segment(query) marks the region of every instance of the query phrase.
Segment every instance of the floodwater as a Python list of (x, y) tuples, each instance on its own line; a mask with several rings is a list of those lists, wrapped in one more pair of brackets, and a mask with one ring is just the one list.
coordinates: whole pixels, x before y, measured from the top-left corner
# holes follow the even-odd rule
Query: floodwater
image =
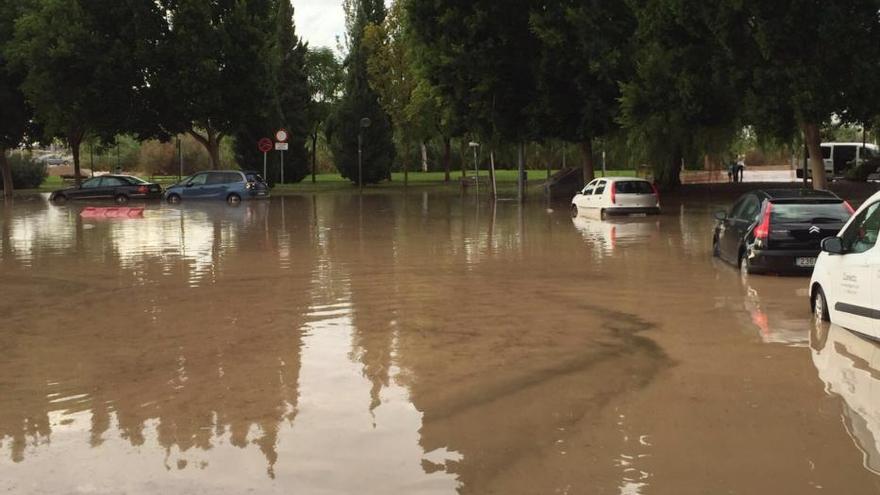
[(609, 222), (568, 216), (566, 205), (502, 201), (493, 207), (468, 195), (412, 193), (286, 197), (234, 207), (221, 204), (150, 205), (141, 220), (83, 220), (76, 205), (56, 207), (37, 195), (0, 208), (0, 493), (609, 494), (880, 494), (880, 346), (836, 327), (813, 327), (806, 299), (806, 278), (752, 277), (744, 282), (736, 270), (709, 257), (714, 204), (668, 204), (662, 217)]

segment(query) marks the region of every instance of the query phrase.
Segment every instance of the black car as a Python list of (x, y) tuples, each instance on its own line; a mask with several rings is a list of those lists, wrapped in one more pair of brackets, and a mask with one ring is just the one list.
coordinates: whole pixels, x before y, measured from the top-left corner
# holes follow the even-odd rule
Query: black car
[(823, 238), (836, 235), (852, 215), (853, 210), (849, 204), (831, 192), (802, 189), (756, 190), (744, 195), (737, 200), (729, 212), (718, 212), (715, 216), (718, 221), (714, 234), (713, 245), (713, 254), (730, 263), (740, 267), (743, 273), (810, 273), (820, 252), (820, 244)]
[(119, 204), (125, 204), (131, 199), (161, 199), (163, 191), (160, 185), (148, 182), (134, 176), (118, 175), (103, 175), (83, 181), (80, 185), (55, 191), (50, 196), (50, 200), (57, 203), (61, 203), (71, 200), (112, 200)]

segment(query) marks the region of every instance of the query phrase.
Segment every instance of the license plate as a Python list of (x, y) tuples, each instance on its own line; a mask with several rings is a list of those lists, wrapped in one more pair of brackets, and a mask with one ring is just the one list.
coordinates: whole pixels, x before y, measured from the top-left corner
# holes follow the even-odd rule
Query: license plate
[(796, 266), (801, 267), (814, 267), (816, 263), (817, 258), (813, 257), (799, 257), (801, 258), (796, 258), (795, 262)]
[(635, 213), (630, 216), (634, 217), (647, 217), (647, 214), (645, 213)]

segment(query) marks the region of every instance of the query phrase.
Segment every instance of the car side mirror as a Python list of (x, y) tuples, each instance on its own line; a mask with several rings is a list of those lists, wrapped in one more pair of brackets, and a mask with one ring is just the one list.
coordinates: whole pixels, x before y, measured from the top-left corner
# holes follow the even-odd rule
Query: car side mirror
[(193, 187), (194, 184), (192, 183), (188, 183), (184, 185), (186, 186), (184, 187), (190, 188), (188, 187)]
[(718, 211), (714, 213), (714, 218), (719, 221), (725, 221), (727, 218), (727, 213), (724, 211)]
[(821, 243), (821, 247), (822, 251), (831, 254), (835, 254), (837, 255), (844, 254), (844, 251), (841, 239), (835, 236), (836, 237), (830, 237), (823, 239)]

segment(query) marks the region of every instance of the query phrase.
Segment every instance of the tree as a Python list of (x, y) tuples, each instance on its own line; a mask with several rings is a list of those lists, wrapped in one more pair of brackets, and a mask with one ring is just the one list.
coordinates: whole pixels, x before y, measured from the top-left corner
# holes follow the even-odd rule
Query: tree
[(325, 128), (338, 102), (345, 76), (343, 66), (331, 49), (324, 47), (314, 49), (310, 48), (306, 55), (306, 71), (308, 75), (311, 94), (311, 103), (310, 107), (312, 127), (309, 132), (311, 143), (311, 152), (312, 182), (316, 182), (316, 171), (317, 145), (320, 131)]
[(20, 11), (20, 2), (13, 0), (0, 0), (0, 106), (3, 110), (0, 120), (0, 178), (4, 186), (3, 195), (8, 198), (12, 196), (13, 190), (12, 171), (6, 156), (7, 150), (19, 146), (24, 137), (32, 117), (32, 112), (20, 88), (24, 76), (8, 64), (4, 54), (6, 46), (12, 39), (14, 21), (18, 18)]
[[(270, 98), (250, 108), (242, 107), (235, 133), (235, 148), (240, 164), (255, 168), (262, 158), (262, 153), (257, 150), (256, 144), (260, 138), (273, 136), (279, 128), (287, 129), (289, 136), (289, 149), (284, 156), (284, 183), (300, 182), (309, 171), (305, 143), (311, 127), (310, 98), (305, 63), (307, 48), (297, 37), (293, 17), (293, 8), (288, 0), (276, 0), (268, 11), (256, 11), (252, 12), (253, 28), (273, 34), (265, 40), (266, 45), (261, 56), (266, 59), (267, 79), (263, 81), (261, 93)], [(269, 173), (274, 183), (281, 181), (280, 167), (272, 166)]]
[[(379, 25), (384, 21), (386, 12), (382, 0), (352, 0), (348, 14), (350, 52), (346, 59), (347, 72), (344, 92), (331, 126), (331, 146), (336, 164), (342, 176), (357, 183), (376, 183), (390, 177), (390, 170), (395, 154), (390, 117), (380, 105), (378, 95), (369, 85), (367, 70), (367, 54), (363, 44), (364, 29), (371, 23)], [(363, 141), (363, 171), (362, 182), (359, 176), (359, 136)], [(369, 127), (361, 127), (361, 119), (370, 119)]]
[[(410, 0), (407, 4), (408, 18), (413, 28), (420, 55), (419, 60), (426, 77), (437, 90), (445, 106), (455, 115), (465, 115), (462, 124), (489, 138), (492, 148), (500, 141), (520, 143), (520, 169), (523, 167), (523, 142), (536, 136), (534, 112), (537, 90), (534, 66), (538, 58), (539, 43), (530, 26), (530, 14), (542, 6), (535, 0), (514, 0), (503, 2), (488, 0)], [(520, 181), (520, 198), (523, 191)]]
[(206, 2), (201, 0), (165, 0), (160, 2), (167, 13), (166, 32), (158, 49), (151, 85), (157, 96), (154, 106), (160, 126), (158, 134), (166, 136), (186, 132), (206, 148), (215, 169), (220, 167), (220, 147), (223, 139), (236, 132), (243, 123), (253, 116), (257, 108), (275, 104), (271, 50), (271, 19), (275, 19), (272, 0)]
[[(834, 115), (842, 116), (864, 104), (859, 97), (863, 95), (860, 81), (872, 81), (875, 87), (880, 80), (877, 61), (880, 57), (880, 22), (877, 17), (880, 4), (877, 0), (855, 0), (843, 2), (815, 2), (808, 0), (788, 0), (780, 2), (763, 2), (759, 0), (743, 1), (758, 55), (751, 59), (753, 71), (751, 106), (760, 116), (776, 112), (778, 121), (796, 123), (803, 133), (809, 152), (814, 187), (821, 190), (827, 186), (821, 151), (820, 127)], [(785, 126), (777, 126), (777, 133), (786, 131)]]
[(532, 28), (541, 42), (537, 71), (538, 94), (535, 109), (542, 136), (581, 143), (583, 154), (583, 176), (586, 183), (594, 178), (592, 140), (604, 136), (616, 129), (616, 120), (619, 114), (620, 82), (629, 80), (633, 71), (630, 42), (635, 28), (635, 17), (626, 2), (615, 0), (600, 0), (587, 4), (574, 0), (555, 0), (544, 3), (544, 8), (535, 10), (531, 17)]
[(75, 172), (78, 181), (80, 174), (80, 144), (88, 133), (112, 136), (135, 124), (142, 111), (142, 95), (149, 89), (144, 72), (144, 56), (158, 38), (161, 26), (161, 15), (153, 2), (121, 2), (110, 0), (46, 0), (38, 2), (28, 2), (16, 23), (14, 38), (5, 49), (9, 59), (24, 75), (21, 88), (33, 108), (36, 118), (44, 127), (47, 136), (63, 137), (69, 144), (73, 155)]
[(743, 64), (738, 64), (749, 51), (746, 13), (733, 2), (702, 2), (698, 0), (649, 0), (628, 2), (637, 19), (635, 62), (636, 69), (632, 78), (623, 84), (621, 101), (622, 109), (621, 122), (629, 133), (632, 146), (642, 146), (647, 160), (653, 165), (655, 181), (664, 188), (672, 188), (680, 184), (680, 171), (683, 161), (699, 161), (707, 150), (724, 150), (742, 127), (743, 102), (748, 75)]
[[(395, 134), (405, 151), (413, 143), (419, 143), (424, 149), (424, 143), (430, 136), (438, 131), (442, 109), (438, 103), (434, 88), (430, 84), (418, 71), (414, 52), (415, 48), (405, 17), (406, 13), (403, 8), (404, 0), (395, 0), (392, 4), (390, 11), (381, 25), (371, 24), (365, 28), (363, 43), (367, 53), (367, 69), (370, 86), (378, 95), (380, 104), (390, 116), (395, 129)], [(408, 164), (404, 161), (404, 181), (408, 182)]]

